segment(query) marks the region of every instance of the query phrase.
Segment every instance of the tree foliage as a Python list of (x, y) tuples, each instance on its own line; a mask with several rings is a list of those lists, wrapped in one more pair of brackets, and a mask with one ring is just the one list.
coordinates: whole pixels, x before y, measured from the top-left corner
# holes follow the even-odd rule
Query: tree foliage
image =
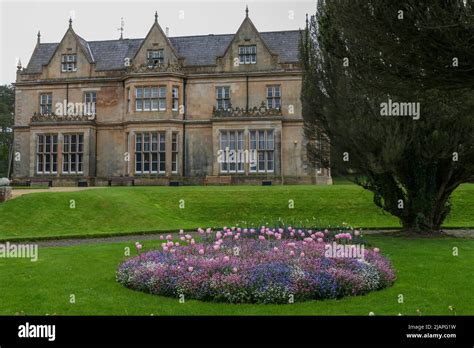
[[(460, 184), (474, 179), (474, 17), (472, 0), (422, 0), (367, 0), (333, 1), (319, 0), (316, 14), (309, 19), (301, 37), (300, 57), (304, 72), (302, 92), (303, 116), (305, 120), (305, 132), (310, 141), (308, 151), (312, 159), (320, 159), (321, 153), (313, 141), (319, 132), (330, 138), (332, 166), (341, 169), (342, 174), (356, 172), (355, 182), (374, 193), (374, 203), (399, 218), (405, 229), (417, 231), (438, 231), (450, 210), (449, 196)], [(390, 102), (420, 105), (419, 117), (382, 116), (382, 104)], [(323, 151), (323, 162), (329, 166), (329, 156)]]
[(0, 177), (7, 175), (10, 148), (13, 141), (13, 136), (14, 112), (15, 94), (13, 86), (9, 85), (0, 86)]

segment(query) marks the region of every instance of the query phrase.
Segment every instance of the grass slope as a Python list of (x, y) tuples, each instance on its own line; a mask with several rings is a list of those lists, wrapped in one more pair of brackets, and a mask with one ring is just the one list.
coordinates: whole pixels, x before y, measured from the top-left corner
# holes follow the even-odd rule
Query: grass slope
[[(398, 279), (393, 287), (362, 296), (345, 298), (337, 300), (313, 301), (284, 305), (236, 305), (190, 301), (180, 304), (177, 299), (151, 295), (124, 288), (115, 281), (115, 269), (123, 259), (124, 247), (129, 246), (133, 250), (133, 242), (44, 248), (40, 248), (38, 262), (21, 259), (0, 259), (0, 311), (0, 315), (26, 314), (31, 315), (55, 314), (60, 315), (275, 315), (366, 315), (370, 312), (380, 315), (417, 315), (417, 308), (424, 315), (451, 315), (448, 306), (454, 306), (458, 315), (474, 315), (474, 294), (472, 290), (472, 265), (474, 261), (474, 240), (447, 238), (408, 238), (381, 236), (367, 236), (368, 241), (374, 246), (380, 247), (382, 253), (391, 259), (397, 272)], [(158, 242), (145, 241), (144, 250), (157, 246)], [(453, 247), (459, 247), (459, 256), (452, 256)], [(75, 295), (76, 303), (69, 303), (71, 293)], [(403, 295), (405, 303), (398, 303), (399, 294)]]
[[(281, 217), (286, 222), (298, 222), (315, 217), (322, 226), (339, 225), (344, 221), (355, 227), (376, 228), (388, 228), (399, 227), (399, 220), (374, 206), (371, 193), (354, 185), (312, 186), (274, 186), (270, 187), (252, 186), (208, 187), (120, 187), (77, 192), (33, 193), (0, 204), (0, 239), (32, 238), (127, 233), (143, 231), (175, 231), (181, 228), (194, 229), (198, 227), (217, 226), (247, 222), (255, 224), (268, 222), (273, 223)], [(465, 184), (453, 193), (453, 204), (452, 215), (446, 222), (445, 227), (474, 227), (474, 184)], [(289, 209), (289, 200), (294, 200), (294, 209)], [(70, 208), (71, 199), (75, 201), (75, 209)], [(184, 209), (179, 208), (180, 199), (184, 201)]]

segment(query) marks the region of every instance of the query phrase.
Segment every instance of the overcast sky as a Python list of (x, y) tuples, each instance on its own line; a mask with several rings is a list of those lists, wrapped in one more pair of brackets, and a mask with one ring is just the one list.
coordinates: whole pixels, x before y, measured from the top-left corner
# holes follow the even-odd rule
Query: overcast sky
[(249, 5), (249, 15), (259, 31), (295, 30), (304, 27), (306, 13), (314, 13), (316, 6), (316, 0), (299, 0), (295, 1), (279, 0), (275, 1), (261, 0), (251, 1), (247, 0), (203, 1), (191, 0), (183, 1), (143, 0), (139, 1), (84, 0), (41, 1), (37, 0), (0, 0), (0, 84), (15, 82), (17, 61), (20, 57), (23, 67), (27, 65), (36, 43), (38, 30), (41, 30), (41, 42), (59, 42), (67, 30), (69, 17), (73, 16), (73, 27), (77, 34), (89, 41), (118, 39), (120, 35), (119, 29), (122, 16), (124, 20), (124, 38), (144, 38), (154, 21), (154, 11), (158, 10), (159, 22), (163, 30), (169, 26), (170, 36), (235, 33), (245, 16), (245, 5)]

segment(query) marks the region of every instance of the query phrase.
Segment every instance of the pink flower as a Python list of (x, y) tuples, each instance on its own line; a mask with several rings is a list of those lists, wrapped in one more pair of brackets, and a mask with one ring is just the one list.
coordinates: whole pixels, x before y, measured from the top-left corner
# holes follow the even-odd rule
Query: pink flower
[(168, 240), (172, 240), (172, 234), (171, 236), (170, 234), (166, 236), (167, 241)]
[(166, 251), (164, 252), (168, 251), (168, 247), (167, 246), (163, 246), (163, 251)]
[(227, 262), (228, 261), (231, 259), (227, 256), (224, 256), (223, 260)]
[(177, 242), (176, 241), (175, 246), (179, 246), (180, 244), (181, 243)]
[(141, 250), (142, 249), (142, 245), (141, 244), (137, 244), (136, 246), (137, 250)]
[(290, 252), (291, 257), (292, 256), (294, 255), (294, 251), (292, 249)]
[(355, 236), (359, 236), (360, 234), (359, 230), (355, 230), (354, 233)]
[(278, 248), (276, 247), (273, 248), (274, 251), (278, 251)]
[(265, 239), (265, 237), (261, 235), (261, 236), (258, 237), (259, 240), (264, 241)]
[(183, 236), (181, 237), (180, 238), (181, 241), (185, 241), (185, 237)]
[[(184, 230), (182, 229), (180, 229), (179, 232), (179, 234), (184, 234)], [(200, 230), (199, 228), (198, 230)]]
[(373, 248), (373, 250), (375, 253), (379, 253), (380, 251), (380, 249), (378, 248)]
[(318, 243), (322, 243), (323, 241), (323, 239), (322, 238), (318, 238), (317, 241)]
[(189, 268), (188, 266), (188, 271), (191, 272), (192, 272), (194, 268), (191, 266)]
[(201, 249), (197, 252), (201, 255), (205, 254), (204, 253), (204, 249)]
[(219, 251), (220, 246), (221, 245), (217, 244), (213, 246), (213, 249), (217, 251), (218, 249)]
[(234, 272), (232, 273), (237, 273), (238, 269), (235, 267), (233, 267), (232, 271)]
[(306, 256), (305, 255), (304, 252), (301, 252), (300, 255), (302, 257)]
[(164, 236), (162, 235), (160, 235), (160, 240), (163, 240), (164, 238)]

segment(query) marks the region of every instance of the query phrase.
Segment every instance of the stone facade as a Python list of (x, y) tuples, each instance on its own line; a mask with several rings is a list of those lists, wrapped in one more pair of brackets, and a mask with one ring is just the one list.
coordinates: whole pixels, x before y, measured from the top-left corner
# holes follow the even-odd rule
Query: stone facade
[[(298, 31), (288, 31), (259, 33), (247, 14), (236, 34), (181, 37), (167, 37), (158, 23), (157, 16), (146, 38), (88, 42), (74, 32), (72, 22), (60, 43), (41, 43), (39, 33), (38, 42), (28, 66), (17, 70), (16, 93), (15, 146), (14, 181), (51, 181), (53, 186), (74, 185), (85, 181), (90, 185), (125, 184), (146, 185), (166, 185), (173, 181), (183, 184), (242, 183), (260, 184), (268, 180), (274, 183), (331, 183), (330, 169), (311, 166), (306, 157), (306, 142), (303, 132), (300, 97), (302, 75), (298, 62)], [(251, 153), (250, 163), (223, 163), (218, 151), (227, 149)], [(75, 103), (87, 103), (80, 109), (67, 107)]]

